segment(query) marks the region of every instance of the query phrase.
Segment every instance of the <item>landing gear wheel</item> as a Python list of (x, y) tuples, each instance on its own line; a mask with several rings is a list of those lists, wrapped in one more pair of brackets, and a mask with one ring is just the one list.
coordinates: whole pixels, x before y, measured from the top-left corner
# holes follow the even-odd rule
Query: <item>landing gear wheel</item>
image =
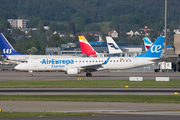
[(87, 78), (88, 77), (91, 77), (93, 75), (90, 73), (86, 73)]
[(33, 74), (28, 75), (31, 77), (33, 77)]

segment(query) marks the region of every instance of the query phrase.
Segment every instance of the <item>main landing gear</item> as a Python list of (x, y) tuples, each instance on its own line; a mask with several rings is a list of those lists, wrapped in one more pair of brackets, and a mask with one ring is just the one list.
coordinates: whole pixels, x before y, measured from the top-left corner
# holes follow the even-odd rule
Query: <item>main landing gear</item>
[(87, 77), (91, 77), (93, 75), (91, 73), (87, 72), (86, 75)]
[(33, 71), (29, 71), (29, 76), (32, 77), (33, 77), (33, 73), (32, 75)]

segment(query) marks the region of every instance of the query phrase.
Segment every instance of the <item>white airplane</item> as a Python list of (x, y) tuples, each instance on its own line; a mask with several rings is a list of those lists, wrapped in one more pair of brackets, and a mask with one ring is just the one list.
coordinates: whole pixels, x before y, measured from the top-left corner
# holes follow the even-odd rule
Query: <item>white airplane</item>
[(148, 37), (143, 37), (145, 47), (146, 51), (149, 49), (152, 44), (152, 43)]
[[(51, 58), (47, 57), (34, 59), (27, 59), (27, 61), (23, 63), (18, 64), (15, 68), (17, 70), (26, 70), (32, 72), (30, 71), (37, 70), (42, 70), (40, 71), (47, 70), (60, 70), (65, 71), (66, 74), (77, 74), (81, 73), (81, 71), (87, 72), (86, 75), (87, 76), (92, 76), (91, 72), (95, 71), (104, 70), (117, 70), (128, 69), (143, 66), (156, 63), (156, 62), (160, 60), (160, 56), (162, 51), (163, 46), (164, 38), (163, 36), (160, 36), (148, 50), (144, 53), (136, 57), (111, 57), (97, 58), (99, 57), (93, 58), (86, 57), (78, 58), (62, 58), (64, 57), (58, 58)], [(30, 76), (33, 76), (31, 73)]]
[(106, 39), (109, 52), (110, 53), (114, 53), (112, 54), (119, 53), (123, 53), (123, 52), (115, 42), (112, 38), (112, 37), (107, 36)]
[[(53, 56), (47, 55), (28, 55), (21, 53), (17, 52), (11, 45), (2, 33), (0, 33), (0, 44), (1, 52), (5, 59), (6, 60), (10, 62), (18, 64), (27, 59), (33, 58), (37, 58), (50, 57), (50, 58)], [(61, 56), (55, 56), (55, 55), (52, 57), (63, 57)], [(74, 57), (72, 56), (62, 56), (65, 57)]]
[[(86, 55), (92, 55), (105, 54), (103, 53), (97, 53), (92, 47), (89, 43), (84, 36), (77, 36), (79, 37), (79, 41), (82, 53), (86, 53)], [(123, 53), (122, 52), (121, 50), (111, 37), (106, 37), (108, 49), (109, 50), (109, 54)]]

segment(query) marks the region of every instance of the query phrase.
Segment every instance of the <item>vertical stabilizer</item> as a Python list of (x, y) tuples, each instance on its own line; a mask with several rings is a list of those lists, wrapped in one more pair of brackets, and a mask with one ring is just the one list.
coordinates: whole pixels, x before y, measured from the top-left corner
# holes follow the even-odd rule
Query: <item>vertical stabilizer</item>
[(149, 49), (152, 44), (152, 43), (148, 37), (143, 37), (145, 47), (146, 51)]
[(136, 57), (147, 57), (160, 58), (163, 46), (164, 40), (165, 37), (161, 36), (160, 35), (157, 39), (145, 53), (138, 56)]
[(79, 38), (80, 45), (82, 53), (86, 53), (88, 55), (96, 55), (97, 53), (96, 52), (89, 43), (84, 36), (78, 36)]
[(0, 33), (0, 46), (2, 55), (24, 55), (24, 54), (17, 52), (11, 45), (2, 33)]
[(123, 53), (121, 49), (119, 47), (111, 37), (106, 37), (108, 49), (109, 51), (109, 53)]

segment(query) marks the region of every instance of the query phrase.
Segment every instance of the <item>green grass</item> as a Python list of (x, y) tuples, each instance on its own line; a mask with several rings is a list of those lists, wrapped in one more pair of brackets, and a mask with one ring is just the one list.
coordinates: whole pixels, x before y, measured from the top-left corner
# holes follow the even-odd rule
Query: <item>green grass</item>
[[(41, 113), (35, 112), (13, 112), (9, 113), (5, 112), (5, 114), (3, 111), (1, 114), (0, 112), (0, 117), (22, 117), (37, 116), (41, 116)], [(92, 114), (88, 113), (50, 113), (46, 112), (48, 113), (44, 112), (46, 113), (42, 113), (42, 116), (92, 116)]]
[(0, 100), (13, 101), (76, 101), (93, 102), (130, 102), (143, 103), (147, 101), (149, 103), (180, 103), (180, 96), (178, 95), (0, 95)]
[(111, 22), (98, 22), (100, 23), (96, 23), (100, 26), (102, 32), (108, 32), (108, 28), (109, 29), (111, 28), (109, 27)]
[(75, 88), (75, 87), (82, 88), (86, 87), (87, 88), (97, 87), (98, 88), (108, 87), (109, 88), (122, 88), (126, 86), (127, 85), (132, 88), (134, 87), (141, 88), (147, 88), (145, 87), (152, 88), (179, 88), (180, 86), (180, 80), (171, 80), (168, 82), (157, 82), (154, 80), (145, 80), (141, 82), (137, 82), (126, 80), (62, 80), (64, 81), (60, 80), (61, 81), (53, 80), (18, 80), (16, 81), (0, 81), (0, 88), (66, 88), (70, 87)]

